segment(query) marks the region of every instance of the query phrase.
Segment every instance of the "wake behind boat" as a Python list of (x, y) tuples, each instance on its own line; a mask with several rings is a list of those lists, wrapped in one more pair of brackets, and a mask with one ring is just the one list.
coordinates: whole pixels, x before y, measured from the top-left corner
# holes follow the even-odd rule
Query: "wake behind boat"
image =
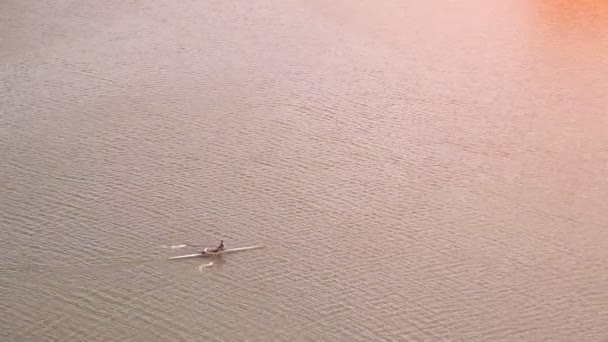
[(205, 248), (202, 252), (184, 255), (171, 257), (166, 260), (175, 260), (192, 258), (203, 257), (209, 257), (216, 256), (238, 252), (263, 248), (260, 244), (259, 246), (253, 246), (236, 248), (224, 249), (218, 251), (216, 248)]

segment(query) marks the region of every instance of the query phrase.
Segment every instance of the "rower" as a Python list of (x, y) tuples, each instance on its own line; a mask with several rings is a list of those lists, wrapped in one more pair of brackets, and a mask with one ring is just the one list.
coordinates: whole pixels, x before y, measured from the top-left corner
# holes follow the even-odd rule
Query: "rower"
[(213, 253), (217, 253), (225, 249), (223, 240), (221, 240), (220, 245), (218, 247), (204, 251), (203, 253), (208, 252)]

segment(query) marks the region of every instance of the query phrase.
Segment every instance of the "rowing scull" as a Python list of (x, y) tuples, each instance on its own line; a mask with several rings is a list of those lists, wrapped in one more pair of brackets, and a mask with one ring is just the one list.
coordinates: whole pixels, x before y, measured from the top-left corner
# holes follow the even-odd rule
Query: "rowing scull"
[(226, 249), (222, 250), (218, 252), (207, 252), (208, 248), (205, 249), (205, 251), (197, 253), (178, 256), (168, 258), (168, 260), (174, 260), (191, 258), (202, 257), (208, 257), (215, 256), (232, 253), (243, 251), (258, 249), (264, 246), (251, 246), (249, 247), (245, 247)]

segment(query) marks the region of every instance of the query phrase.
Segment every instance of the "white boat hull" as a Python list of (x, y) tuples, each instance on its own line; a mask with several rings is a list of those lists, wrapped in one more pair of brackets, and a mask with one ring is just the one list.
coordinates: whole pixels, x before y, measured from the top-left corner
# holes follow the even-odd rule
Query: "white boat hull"
[(249, 246), (251, 247), (246, 247), (226, 249), (218, 252), (213, 252), (197, 253), (178, 256), (171, 257), (166, 260), (175, 260), (192, 258), (203, 257), (207, 257), (218, 256), (220, 255), (233, 253), (243, 251), (258, 249), (264, 247), (262, 246)]

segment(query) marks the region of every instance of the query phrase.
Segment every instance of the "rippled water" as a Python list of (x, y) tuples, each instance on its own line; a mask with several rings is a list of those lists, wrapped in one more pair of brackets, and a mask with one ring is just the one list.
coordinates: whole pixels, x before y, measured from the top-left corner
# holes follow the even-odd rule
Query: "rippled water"
[[(476, 341), (608, 341), (608, 5), (600, 0), (424, 1), (318, 0), (126, 1), (8, 0), (0, 4), (0, 310), (0, 338), (5, 341)], [(215, 244), (222, 237), (230, 248), (262, 244), (267, 248), (208, 260), (165, 261), (168, 256), (190, 253), (191, 249), (162, 248), (187, 243)]]

